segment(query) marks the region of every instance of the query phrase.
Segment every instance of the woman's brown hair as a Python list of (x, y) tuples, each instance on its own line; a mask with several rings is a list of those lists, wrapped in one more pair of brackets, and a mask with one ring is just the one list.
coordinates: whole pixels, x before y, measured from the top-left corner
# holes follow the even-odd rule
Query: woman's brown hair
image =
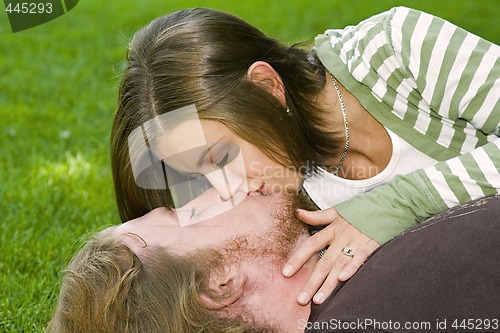
[[(113, 235), (112, 228), (98, 234), (88, 241), (72, 260), (65, 272), (55, 313), (47, 328), (45, 333), (164, 333), (168, 332), (191, 333), (246, 333), (269, 332), (265, 329), (253, 328), (236, 321), (217, 318), (202, 306), (198, 299), (198, 294), (204, 287), (204, 282), (210, 271), (200, 269), (208, 267), (206, 262), (197, 263), (196, 256), (179, 256), (168, 253), (165, 249), (153, 248), (139, 259), (119, 237)], [(211, 266), (218, 267), (216, 256), (209, 253), (212, 259)]]
[[(159, 206), (171, 207), (171, 199), (168, 190), (150, 190), (138, 187), (134, 180), (127, 144), (128, 137), (132, 131), (147, 121), (167, 112), (189, 105), (195, 104), (200, 119), (219, 121), (245, 140), (253, 144), (269, 156), (286, 167), (293, 168), (303, 173), (309, 172), (321, 157), (338, 151), (339, 143), (331, 138), (337, 134), (321, 130), (325, 113), (315, 105), (316, 98), (325, 84), (325, 71), (318, 61), (309, 61), (315, 57), (297, 45), (287, 46), (267, 36), (251, 25), (232, 15), (214, 10), (198, 8), (179, 11), (155, 20), (135, 34), (129, 46), (127, 57), (128, 62), (120, 86), (118, 108), (113, 122), (111, 146), (113, 176), (119, 213), (123, 221), (138, 217)], [(267, 91), (246, 79), (247, 70), (255, 61), (265, 61), (275, 69), (283, 81), (287, 106), (283, 105)]]

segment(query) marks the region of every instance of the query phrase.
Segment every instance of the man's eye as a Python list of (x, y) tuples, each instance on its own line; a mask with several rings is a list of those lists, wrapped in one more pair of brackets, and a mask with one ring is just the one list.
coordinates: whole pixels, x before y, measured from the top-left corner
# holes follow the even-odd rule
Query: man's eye
[(174, 209), (174, 212), (181, 223), (181, 226), (185, 225), (187, 221), (191, 221), (195, 216), (196, 212), (194, 208), (186, 209), (181, 208), (179, 209)]
[(203, 177), (203, 174), (197, 173), (190, 173), (188, 175), (187, 173), (187, 178), (188, 182), (190, 180), (197, 180)]

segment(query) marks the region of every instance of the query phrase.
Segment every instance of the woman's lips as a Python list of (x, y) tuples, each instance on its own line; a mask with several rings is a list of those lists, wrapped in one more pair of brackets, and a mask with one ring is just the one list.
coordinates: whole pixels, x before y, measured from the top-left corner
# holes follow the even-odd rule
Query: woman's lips
[(260, 187), (255, 189), (255, 190), (248, 192), (247, 196), (268, 196), (268, 195), (265, 189), (265, 183), (263, 183)]
[(267, 190), (265, 185), (267, 184), (263, 183), (261, 187), (260, 187), (258, 191), (259, 191), (261, 195), (268, 196), (270, 195)]

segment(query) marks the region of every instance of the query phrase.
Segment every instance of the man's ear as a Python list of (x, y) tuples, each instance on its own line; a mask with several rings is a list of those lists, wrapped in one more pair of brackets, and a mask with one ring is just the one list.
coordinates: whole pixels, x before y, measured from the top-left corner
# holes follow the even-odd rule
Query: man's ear
[(286, 101), (283, 82), (280, 76), (271, 65), (266, 62), (262, 61), (256, 61), (248, 68), (247, 73), (247, 79), (267, 90), (270, 93), (277, 98), (284, 107), (286, 107)]
[(206, 309), (213, 310), (220, 310), (227, 307), (236, 302), (243, 296), (246, 282), (248, 277), (244, 271), (239, 266), (232, 266), (220, 274), (215, 274), (209, 278), (208, 290), (199, 293), (199, 299), (201, 303)]

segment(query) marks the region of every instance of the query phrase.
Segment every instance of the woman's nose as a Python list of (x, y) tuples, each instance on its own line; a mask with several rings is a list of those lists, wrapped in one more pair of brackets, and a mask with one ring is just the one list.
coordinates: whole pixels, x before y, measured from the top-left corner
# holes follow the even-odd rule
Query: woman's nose
[(223, 168), (215, 171), (209, 174), (205, 175), (208, 180), (212, 185), (217, 192), (219, 193), (221, 200), (226, 201), (230, 200), (238, 191), (243, 191), (248, 192), (246, 188), (248, 187), (244, 178), (240, 175), (235, 173), (229, 168)]

